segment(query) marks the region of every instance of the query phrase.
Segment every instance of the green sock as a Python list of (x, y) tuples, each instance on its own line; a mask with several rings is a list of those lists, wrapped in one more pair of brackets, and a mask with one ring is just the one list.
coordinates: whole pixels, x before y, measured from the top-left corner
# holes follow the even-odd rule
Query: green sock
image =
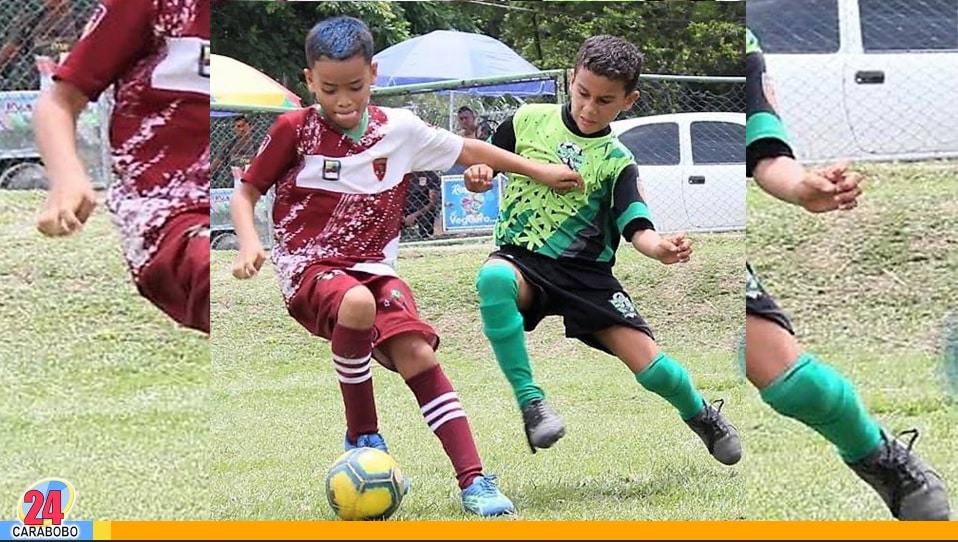
[(518, 285), (513, 269), (503, 265), (486, 265), (480, 270), (476, 282), (480, 300), (479, 306), (485, 335), (490, 342), (499, 366), (509, 382), (520, 408), (524, 407), (530, 400), (544, 398), (543, 390), (534, 384), (530, 362), (526, 348), (523, 323), (523, 319), (517, 307)]
[(854, 463), (863, 459), (875, 451), (882, 441), (880, 426), (866, 411), (851, 383), (834, 369), (807, 353), (801, 355), (791, 367), (760, 393), (764, 401), (780, 414), (799, 420), (816, 431), (837, 447), (839, 453), (845, 462)]
[(665, 354), (660, 352), (647, 367), (635, 375), (637, 382), (650, 391), (664, 398), (678, 410), (683, 420), (688, 420), (701, 412), (705, 404), (703, 399), (694, 387), (686, 370), (676, 361)]

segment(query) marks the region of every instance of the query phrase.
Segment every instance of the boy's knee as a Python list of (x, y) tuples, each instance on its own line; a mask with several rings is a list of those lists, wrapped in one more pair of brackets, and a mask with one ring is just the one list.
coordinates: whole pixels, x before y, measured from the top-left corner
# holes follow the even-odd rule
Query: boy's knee
[(375, 323), (376, 309), (376, 299), (370, 290), (366, 286), (358, 285), (347, 290), (343, 296), (338, 312), (338, 321), (348, 327), (361, 328), (371, 327)]
[(515, 299), (518, 294), (518, 281), (515, 272), (511, 266), (501, 263), (487, 263), (480, 270), (476, 279), (476, 287), (481, 301), (493, 300), (503, 298)]
[(408, 380), (426, 371), (438, 364), (434, 346), (424, 335), (418, 332), (405, 332), (388, 339), (379, 346), (377, 350), (381, 355), (377, 355), (376, 359), (384, 367), (392, 371), (398, 372), (404, 380)]

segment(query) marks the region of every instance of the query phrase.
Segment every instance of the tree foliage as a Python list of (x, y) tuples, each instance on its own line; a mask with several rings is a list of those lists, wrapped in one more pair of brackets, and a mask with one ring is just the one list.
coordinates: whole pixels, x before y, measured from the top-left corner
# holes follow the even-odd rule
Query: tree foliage
[(503, 42), (540, 69), (571, 68), (580, 43), (591, 35), (606, 33), (627, 37), (641, 48), (646, 58), (645, 73), (744, 76), (743, 56), (744, 2), (683, 1), (679, 2), (548, 2), (529, 0), (485, 0), (448, 2), (301, 2), (222, 1), (212, 3), (212, 49), (214, 53), (232, 57), (258, 68), (305, 98), (309, 95), (302, 81), (304, 38), (315, 23), (329, 16), (344, 14), (358, 17), (369, 25), (378, 51), (412, 37), (440, 29), (450, 29), (487, 34)]

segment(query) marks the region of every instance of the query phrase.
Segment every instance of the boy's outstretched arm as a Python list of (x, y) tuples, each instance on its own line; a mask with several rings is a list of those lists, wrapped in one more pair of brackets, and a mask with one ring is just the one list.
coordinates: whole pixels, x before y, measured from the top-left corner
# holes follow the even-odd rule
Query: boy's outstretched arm
[(296, 141), (296, 131), (285, 116), (280, 116), (275, 121), (253, 160), (244, 174), (242, 181), (232, 194), (230, 205), (230, 213), (239, 244), (239, 251), (235, 260), (232, 271), (235, 278), (246, 279), (254, 277), (259, 271), (266, 259), (264, 247), (255, 226), (255, 207), (260, 198), (285, 174), (291, 169), (298, 160)]
[(584, 184), (580, 175), (566, 166), (559, 164), (545, 164), (529, 160), (516, 154), (516, 140), (512, 117), (510, 116), (498, 126), (492, 138), (492, 143), (467, 138), (457, 164), (468, 166), (481, 165), (492, 169), (494, 174), (477, 176), (475, 170), (466, 176), (466, 188), (476, 192), (482, 192), (491, 188), (491, 179), (496, 172), (508, 172), (521, 174), (561, 192), (565, 192), (575, 189), (583, 190)]
[(691, 243), (682, 233), (664, 236), (655, 231), (651, 213), (644, 199), (637, 165), (633, 163), (624, 168), (620, 173), (613, 188), (611, 205), (617, 228), (624, 238), (631, 243), (636, 250), (645, 256), (659, 261), (665, 264), (684, 263), (689, 261), (692, 252)]
[(859, 173), (849, 170), (846, 164), (835, 164), (820, 170), (810, 170), (801, 165), (789, 154), (772, 154), (768, 156), (756, 156), (752, 176), (759, 187), (777, 199), (802, 207), (810, 212), (817, 213), (851, 209), (857, 206), (857, 199), (861, 192), (860, 184), (863, 176)]
[(49, 91), (41, 93), (36, 106), (33, 121), (36, 142), (49, 179), (50, 187), (45, 204), (37, 218), (37, 227), (44, 235), (51, 236), (69, 235), (79, 230), (93, 212), (96, 204), (96, 196), (89, 177), (77, 151), (76, 136), (77, 119), (90, 100), (80, 89), (69, 83), (57, 81)]
[(638, 230), (631, 238), (631, 242), (634, 248), (645, 256), (659, 261), (664, 264), (687, 263), (690, 259), (692, 251), (691, 240), (685, 237), (685, 233), (679, 233), (667, 236), (662, 236), (652, 229)]
[(796, 161), (785, 127), (776, 109), (772, 86), (766, 76), (766, 67), (763, 53), (757, 39), (751, 32), (746, 31), (746, 176), (754, 178), (759, 187), (777, 199), (800, 206), (811, 212), (822, 212), (855, 208), (860, 191), (861, 174), (851, 171), (842, 163), (817, 171), (808, 170)]
[(526, 176), (554, 189), (559, 190), (581, 189), (583, 183), (581, 175), (563, 164), (551, 164), (536, 162), (481, 140), (468, 138), (464, 140), (463, 148), (456, 162), (461, 165), (470, 166), (478, 164), (485, 164), (497, 171), (517, 173)]
[(239, 243), (239, 251), (232, 269), (234, 277), (240, 279), (247, 279), (255, 276), (265, 261), (265, 251), (255, 226), (255, 206), (261, 196), (259, 189), (251, 184), (244, 182), (231, 194), (230, 211), (232, 221)]

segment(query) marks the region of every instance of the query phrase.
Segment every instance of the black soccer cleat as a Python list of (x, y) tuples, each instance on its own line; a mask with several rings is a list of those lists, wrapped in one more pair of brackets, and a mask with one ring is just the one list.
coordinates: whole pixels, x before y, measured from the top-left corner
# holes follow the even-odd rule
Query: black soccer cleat
[(906, 444), (882, 431), (882, 442), (878, 450), (862, 460), (849, 466), (859, 477), (867, 483), (879, 494), (894, 517), (900, 520), (923, 521), (946, 521), (950, 519), (950, 507), (948, 494), (939, 475), (912, 451), (913, 445), (919, 434), (917, 428), (901, 432), (898, 437), (910, 434), (911, 438)]

